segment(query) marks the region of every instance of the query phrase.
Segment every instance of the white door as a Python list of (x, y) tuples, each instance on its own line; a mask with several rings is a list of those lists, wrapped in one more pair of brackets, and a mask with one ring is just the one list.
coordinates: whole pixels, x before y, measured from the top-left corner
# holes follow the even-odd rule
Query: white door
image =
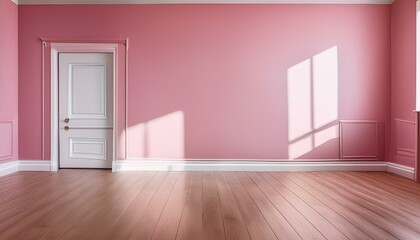
[(113, 148), (113, 57), (112, 53), (59, 53), (59, 147), (60, 145), (59, 162), (60, 168), (111, 168), (112, 164)]

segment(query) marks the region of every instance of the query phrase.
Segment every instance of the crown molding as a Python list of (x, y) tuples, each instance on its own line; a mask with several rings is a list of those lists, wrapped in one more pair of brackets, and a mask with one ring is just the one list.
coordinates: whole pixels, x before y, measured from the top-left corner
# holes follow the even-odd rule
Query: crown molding
[(17, 5), (19, 4), (18, 0), (10, 0)]
[(10, 0), (16, 3), (23, 4), (41, 5), (48, 4), (392, 4), (395, 0)]

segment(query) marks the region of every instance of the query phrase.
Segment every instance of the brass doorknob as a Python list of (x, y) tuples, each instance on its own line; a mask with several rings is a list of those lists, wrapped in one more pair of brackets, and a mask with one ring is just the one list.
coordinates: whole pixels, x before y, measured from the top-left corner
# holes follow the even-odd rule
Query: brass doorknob
[(65, 118), (64, 121), (66, 123), (67, 123), (71, 120), (69, 118)]
[(68, 126), (64, 126), (64, 130), (67, 131), (70, 129)]

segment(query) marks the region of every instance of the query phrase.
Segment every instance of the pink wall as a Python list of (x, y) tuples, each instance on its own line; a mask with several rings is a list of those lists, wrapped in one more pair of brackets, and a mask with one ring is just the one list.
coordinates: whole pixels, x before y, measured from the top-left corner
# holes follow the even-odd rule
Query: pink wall
[[(384, 139), (384, 124), (389, 125), (390, 59), (390, 5), (70, 5), (45, 5), (41, 6), (21, 5), (19, 9), (20, 85), (20, 159), (41, 159), (41, 45), (38, 37), (69, 39), (104, 39), (124, 37), (130, 38), (129, 61), (129, 106), (128, 117), (129, 129), (128, 156), (132, 158), (151, 157), (237, 159), (333, 159), (339, 158), (338, 120), (372, 120), (380, 122), (379, 138)], [(373, 125), (362, 125), (354, 127), (345, 140), (347, 155), (377, 155)], [(384, 143), (380, 141), (379, 159), (384, 159)], [(120, 105), (124, 96), (120, 95)]]
[(389, 152), (389, 157), (390, 161), (410, 166), (414, 166), (415, 134), (415, 125), (411, 123), (402, 122), (394, 119), (398, 119), (415, 122), (415, 115), (413, 111), (415, 107), (416, 55), (416, 0), (397, 0), (392, 4), (391, 11), (391, 35), (391, 61), (392, 63), (391, 74), (391, 146)]
[(3, 162), (18, 159), (18, 9), (17, 5), (9, 0), (0, 0), (0, 162)]

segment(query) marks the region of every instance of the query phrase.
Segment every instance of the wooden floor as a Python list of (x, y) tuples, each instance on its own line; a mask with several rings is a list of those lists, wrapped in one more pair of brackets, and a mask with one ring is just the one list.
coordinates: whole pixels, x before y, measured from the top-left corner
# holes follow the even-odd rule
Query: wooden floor
[(333, 239), (420, 239), (420, 185), (408, 180), (388, 173), (294, 172), (157, 172), (115, 173), (99, 170), (61, 170), (57, 173), (41, 172), (21, 172), (0, 178), (0, 239), (78, 239), (186, 239), (190, 240), (207, 239)]

